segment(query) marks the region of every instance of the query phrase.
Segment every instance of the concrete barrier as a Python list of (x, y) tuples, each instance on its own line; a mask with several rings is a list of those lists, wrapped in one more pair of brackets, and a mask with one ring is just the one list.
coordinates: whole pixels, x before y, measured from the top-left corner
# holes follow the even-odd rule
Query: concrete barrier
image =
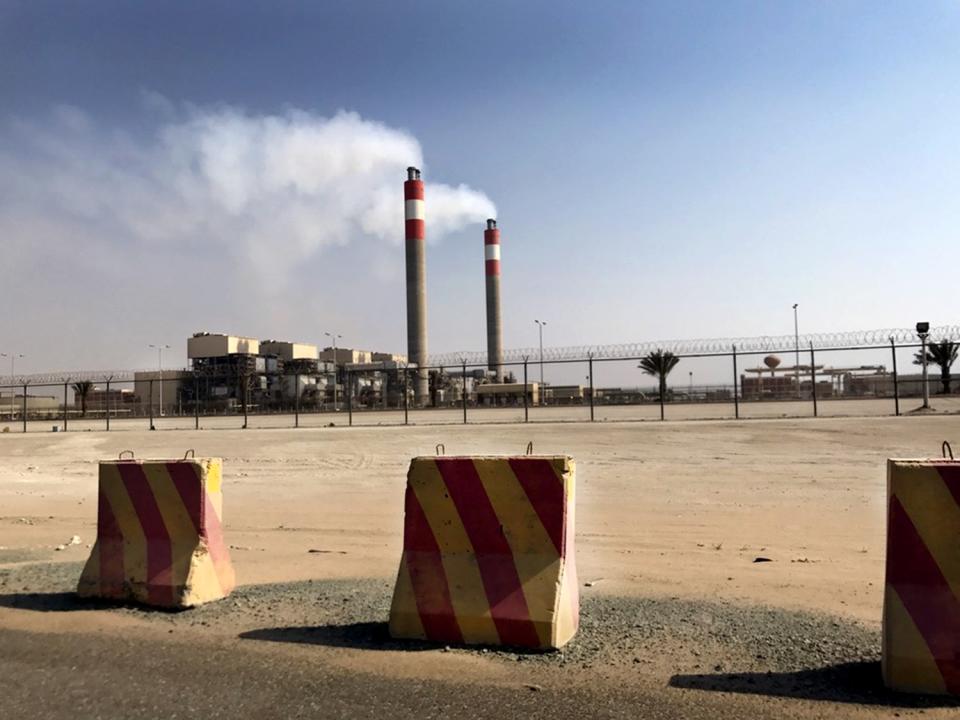
[(886, 577), (883, 617), (883, 644), (882, 661), (884, 682), (892, 689), (909, 692), (960, 695), (960, 460), (888, 460), (888, 523)]
[(417, 457), (410, 464), (405, 500), (404, 547), (391, 608), (390, 633), (394, 637), (458, 644), (484, 644), (548, 649), (561, 647), (575, 635), (579, 618), (578, 588), (574, 559), (574, 461), (564, 456), (528, 457)]
[(160, 607), (184, 608), (223, 598), (231, 592), (235, 584), (234, 573), (221, 528), (222, 505), (221, 482), (222, 463), (219, 458), (191, 459), (175, 461), (149, 460), (125, 460), (101, 462), (99, 468), (99, 498), (97, 539), (79, 581), (78, 592), (80, 596), (132, 601)]

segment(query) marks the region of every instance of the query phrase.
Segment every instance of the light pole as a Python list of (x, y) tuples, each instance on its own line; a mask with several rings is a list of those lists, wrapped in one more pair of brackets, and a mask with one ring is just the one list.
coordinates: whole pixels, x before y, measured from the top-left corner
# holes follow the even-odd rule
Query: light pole
[(338, 382), (337, 373), (337, 339), (342, 339), (342, 336), (336, 333), (324, 332), (325, 335), (331, 338), (333, 346), (333, 363), (334, 367), (333, 372), (333, 394), (334, 412), (338, 411), (338, 403), (337, 386)]
[(535, 319), (534, 322), (538, 325), (539, 331), (539, 354), (540, 358), (539, 362), (540, 366), (540, 384), (541, 404), (544, 404), (545, 399), (544, 380), (543, 346), (543, 328), (547, 325), (546, 321)]
[(689, 371), (689, 400), (692, 401), (693, 399), (693, 371)]
[(795, 333), (795, 379), (797, 394), (797, 398), (801, 399), (800, 380), (799, 355), (799, 343), (798, 320), (798, 303), (793, 303)]
[(162, 357), (162, 353), (163, 349), (169, 349), (172, 347), (168, 345), (159, 345), (150, 344), (148, 347), (158, 349), (159, 391), (159, 396), (158, 400), (159, 412), (159, 416), (163, 418), (163, 380)]
[(929, 333), (929, 322), (918, 322), (916, 325), (916, 331), (921, 340), (922, 377), (923, 391), (923, 409), (929, 409), (928, 363), (927, 352), (927, 340)]
[(18, 358), (24, 358), (24, 354), (10, 353), (11, 354), (4, 353), (0, 353), (0, 357), (9, 357), (11, 366), (10, 378), (11, 386), (11, 406), (10, 417), (12, 422), (15, 410), (15, 390), (13, 386), (15, 382), (14, 378), (15, 372), (15, 360)]

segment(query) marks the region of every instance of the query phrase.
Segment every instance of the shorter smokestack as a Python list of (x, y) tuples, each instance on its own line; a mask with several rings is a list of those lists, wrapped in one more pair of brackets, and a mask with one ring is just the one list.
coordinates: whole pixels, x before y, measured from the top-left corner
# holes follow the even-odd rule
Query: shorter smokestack
[(494, 373), (495, 381), (500, 382), (503, 378), (503, 357), (500, 291), (500, 233), (495, 219), (487, 219), (487, 228), (484, 232), (484, 250), (486, 285), (487, 341), (488, 369)]

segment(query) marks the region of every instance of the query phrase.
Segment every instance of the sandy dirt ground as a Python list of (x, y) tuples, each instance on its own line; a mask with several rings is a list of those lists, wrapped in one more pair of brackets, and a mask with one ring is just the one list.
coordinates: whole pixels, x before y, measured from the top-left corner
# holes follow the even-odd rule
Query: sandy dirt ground
[[(142, 653), (151, 657), (140, 666), (176, 667), (161, 679), (193, 689), (207, 717), (217, 708), (249, 713), (274, 692), (274, 717), (476, 715), (477, 709), (554, 717), (564, 707), (608, 717), (889, 717), (893, 712), (951, 718), (957, 709), (883, 694), (877, 677), (885, 531), (885, 459), (937, 455), (945, 438), (960, 448), (960, 416), (936, 416), (646, 423), (550, 423), (331, 428), (0, 434), (0, 639), (10, 652), (0, 655), (0, 673), (24, 678), (0, 695), (0, 716), (64, 716), (87, 695), (124, 698), (124, 684), (151, 698), (150, 674), (130, 674)], [(531, 441), (537, 453), (568, 453), (577, 460), (577, 558), (584, 601), (584, 629), (560, 660), (475, 651), (396, 647), (379, 634), (400, 553), (405, 472), (409, 458), (445, 445), (447, 454), (521, 454)], [(189, 447), (199, 455), (225, 458), (225, 528), (241, 589), (236, 600), (177, 615), (104, 607), (78, 609), (69, 593), (95, 535), (97, 462), (130, 448), (139, 457), (181, 457)], [(207, 690), (201, 665), (206, 661), (222, 663), (242, 679), (229, 697)], [(312, 708), (311, 681), (335, 694), (342, 705)], [(147, 717), (167, 712), (157, 703), (102, 717)], [(49, 682), (63, 683), (69, 692), (49, 694)], [(82, 543), (56, 551), (75, 534)]]

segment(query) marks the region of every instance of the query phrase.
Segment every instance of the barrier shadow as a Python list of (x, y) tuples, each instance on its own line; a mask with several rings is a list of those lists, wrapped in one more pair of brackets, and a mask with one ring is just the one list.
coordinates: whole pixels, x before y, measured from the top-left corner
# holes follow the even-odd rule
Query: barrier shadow
[(79, 598), (76, 593), (66, 592), (41, 593), (37, 592), (21, 592), (0, 595), (0, 607), (31, 610), (41, 612), (64, 612), (97, 609), (103, 607), (111, 607), (107, 604), (99, 601)]
[(879, 660), (838, 664), (825, 667), (788, 672), (758, 672), (674, 675), (669, 682), (670, 687), (698, 690), (759, 695), (809, 700), (903, 708), (927, 708), (960, 707), (960, 700), (944, 696), (916, 695), (891, 691), (883, 685)]
[(243, 639), (301, 644), (310, 644), (357, 649), (386, 651), (391, 650), (414, 651), (435, 650), (439, 645), (418, 641), (396, 640), (389, 635), (387, 622), (362, 622), (343, 625), (329, 625), (289, 627), (263, 628), (240, 633), (239, 637)]
[(244, 639), (301, 644), (310, 644), (368, 650), (417, 652), (450, 648), (507, 653), (515, 655), (539, 655), (548, 654), (554, 651), (536, 648), (490, 645), (481, 644), (469, 645), (394, 638), (389, 635), (388, 622), (362, 622), (343, 625), (330, 625), (264, 628), (242, 632), (238, 637)]
[(20, 592), (0, 595), (0, 607), (29, 610), (39, 612), (65, 612), (122, 609), (133, 609), (154, 612), (175, 614), (183, 610), (178, 608), (161, 608), (144, 605), (133, 602), (95, 598), (81, 598), (74, 592), (54, 592), (50, 593), (30, 592)]

